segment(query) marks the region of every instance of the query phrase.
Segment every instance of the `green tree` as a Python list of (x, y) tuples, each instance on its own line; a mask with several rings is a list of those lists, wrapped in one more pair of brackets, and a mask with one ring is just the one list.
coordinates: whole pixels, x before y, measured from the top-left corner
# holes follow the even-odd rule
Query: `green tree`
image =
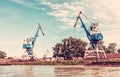
[(118, 45), (115, 43), (110, 43), (108, 47), (106, 49), (105, 47), (105, 52), (108, 53), (114, 53), (116, 49), (115, 47)]
[(2, 51), (0, 51), (0, 58), (5, 58), (6, 57), (6, 53)]
[(120, 49), (118, 49), (117, 52), (120, 53)]
[(53, 47), (54, 53), (53, 52), (53, 57), (64, 57), (64, 59), (71, 59), (73, 57), (83, 57), (84, 56), (84, 52), (87, 45), (87, 43), (86, 42), (81, 40), (82, 39), (78, 39), (71, 37), (67, 38), (69, 39), (64, 39), (63, 38), (62, 43), (58, 43), (54, 46), (56, 47)]
[(15, 59), (13, 57), (9, 57), (6, 59)]

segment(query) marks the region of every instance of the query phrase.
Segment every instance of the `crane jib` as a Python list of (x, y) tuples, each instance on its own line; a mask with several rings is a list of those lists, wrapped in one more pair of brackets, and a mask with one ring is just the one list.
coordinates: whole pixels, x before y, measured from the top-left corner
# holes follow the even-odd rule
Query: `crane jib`
[(38, 24), (39, 28), (41, 31), (44, 37), (44, 35), (45, 35), (42, 28), (41, 28), (40, 24)]
[(79, 17), (79, 18), (81, 22), (82, 26), (84, 29), (88, 39), (91, 41), (98, 41), (103, 39), (103, 35), (100, 33), (91, 34), (86, 27), (80, 16)]
[(23, 44), (23, 49), (27, 49), (26, 50), (28, 54), (29, 55), (33, 55), (33, 50), (36, 40), (38, 36), (38, 34), (40, 29), (43, 35), (44, 35), (43, 31), (40, 25), (38, 23), (38, 27), (36, 32), (34, 36), (35, 37), (31, 37), (29, 38), (28, 36), (27, 40), (24, 41), (27, 43)]
[(81, 17), (79, 17), (83, 28), (84, 28), (85, 31), (88, 39), (91, 40), (91, 36), (90, 33), (85, 26), (84, 22), (82, 21)]

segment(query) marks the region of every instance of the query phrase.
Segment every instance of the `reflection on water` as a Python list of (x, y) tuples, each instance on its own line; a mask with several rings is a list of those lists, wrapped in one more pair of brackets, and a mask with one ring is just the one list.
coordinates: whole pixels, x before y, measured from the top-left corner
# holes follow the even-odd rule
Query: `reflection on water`
[(55, 76), (58, 77), (76, 77), (81, 76), (81, 72), (85, 71), (84, 70), (84, 68), (80, 68), (68, 67), (70, 68), (63, 67), (59, 68), (61, 67), (57, 68), (59, 67), (55, 67)]
[(55, 70), (55, 73), (56, 77), (120, 77), (120, 67), (111, 67), (97, 66), (86, 66), (86, 67), (81, 69), (73, 68), (58, 68), (60, 69), (56, 68)]
[(31, 65), (13, 65), (11, 66), (0, 66), (0, 77), (120, 77), (120, 67), (112, 67), (96, 66), (86, 66), (82, 68), (78, 68), (68, 67), (70, 68), (63, 67), (59, 68), (61, 67), (58, 68), (57, 66), (47, 66), (33, 65), (29, 66)]

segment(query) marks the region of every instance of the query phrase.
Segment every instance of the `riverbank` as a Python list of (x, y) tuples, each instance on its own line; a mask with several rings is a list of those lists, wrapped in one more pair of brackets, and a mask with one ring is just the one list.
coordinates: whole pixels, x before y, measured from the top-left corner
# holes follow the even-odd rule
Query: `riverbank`
[(0, 65), (119, 65), (120, 67), (120, 58), (114, 58), (110, 59), (91, 59), (93, 60), (89, 59), (83, 59), (69, 60), (48, 60), (50, 61), (46, 60), (40, 60), (40, 59), (32, 61), (19, 59), (0, 59)]
[(111, 54), (106, 54), (107, 58), (105, 59), (87, 59), (79, 58), (75, 58), (72, 60), (65, 60), (62, 58), (57, 59), (53, 58), (49, 58), (43, 59), (44, 58), (37, 59), (33, 61), (20, 59), (10, 59), (4, 58), (6, 59), (0, 59), (0, 65), (116, 65), (120, 66), (120, 53), (109, 53)]
[(13, 60), (9, 62), (13, 65), (84, 65), (84, 61), (82, 60), (48, 60), (50, 61), (46, 60), (36, 60), (32, 61), (26, 60), (21, 60), (15, 61), (17, 60)]

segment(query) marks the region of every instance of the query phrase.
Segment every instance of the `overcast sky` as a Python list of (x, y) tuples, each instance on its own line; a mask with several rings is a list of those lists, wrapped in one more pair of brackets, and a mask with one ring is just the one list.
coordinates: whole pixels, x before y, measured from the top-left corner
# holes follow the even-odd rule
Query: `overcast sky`
[[(89, 41), (88, 40), (84, 31), (83, 28), (80, 28), (81, 24), (79, 21), (78, 26), (75, 30), (73, 26), (79, 11), (81, 11), (87, 16), (94, 22), (98, 22), (100, 25), (99, 27), (104, 37), (103, 41), (104, 41), (106, 46), (110, 43), (115, 42), (113, 43), (117, 43), (119, 49), (120, 47), (120, 38), (119, 40), (120, 32), (120, 4), (119, 6), (120, 0), (0, 0), (0, 46), (0, 50), (2, 50), (6, 52), (8, 56), (15, 56), (19, 57), (23, 54), (25, 50), (23, 49), (22, 48), (24, 38), (29, 35), (33, 36), (37, 27), (37, 23), (40, 23), (42, 27), (45, 34), (44, 38), (41, 33), (42, 32), (40, 32), (35, 45), (34, 52), (37, 56), (38, 57), (42, 57), (46, 52), (46, 50), (49, 50), (49, 55), (52, 55), (53, 50), (52, 49), (56, 43), (61, 42), (61, 39), (70, 37), (71, 36), (78, 38), (80, 38), (85, 41)], [(86, 23), (86, 26), (89, 27), (89, 23)], [(86, 22), (88, 21), (86, 20), (82, 20)], [(31, 33), (33, 29), (34, 27), (34, 31)]]

